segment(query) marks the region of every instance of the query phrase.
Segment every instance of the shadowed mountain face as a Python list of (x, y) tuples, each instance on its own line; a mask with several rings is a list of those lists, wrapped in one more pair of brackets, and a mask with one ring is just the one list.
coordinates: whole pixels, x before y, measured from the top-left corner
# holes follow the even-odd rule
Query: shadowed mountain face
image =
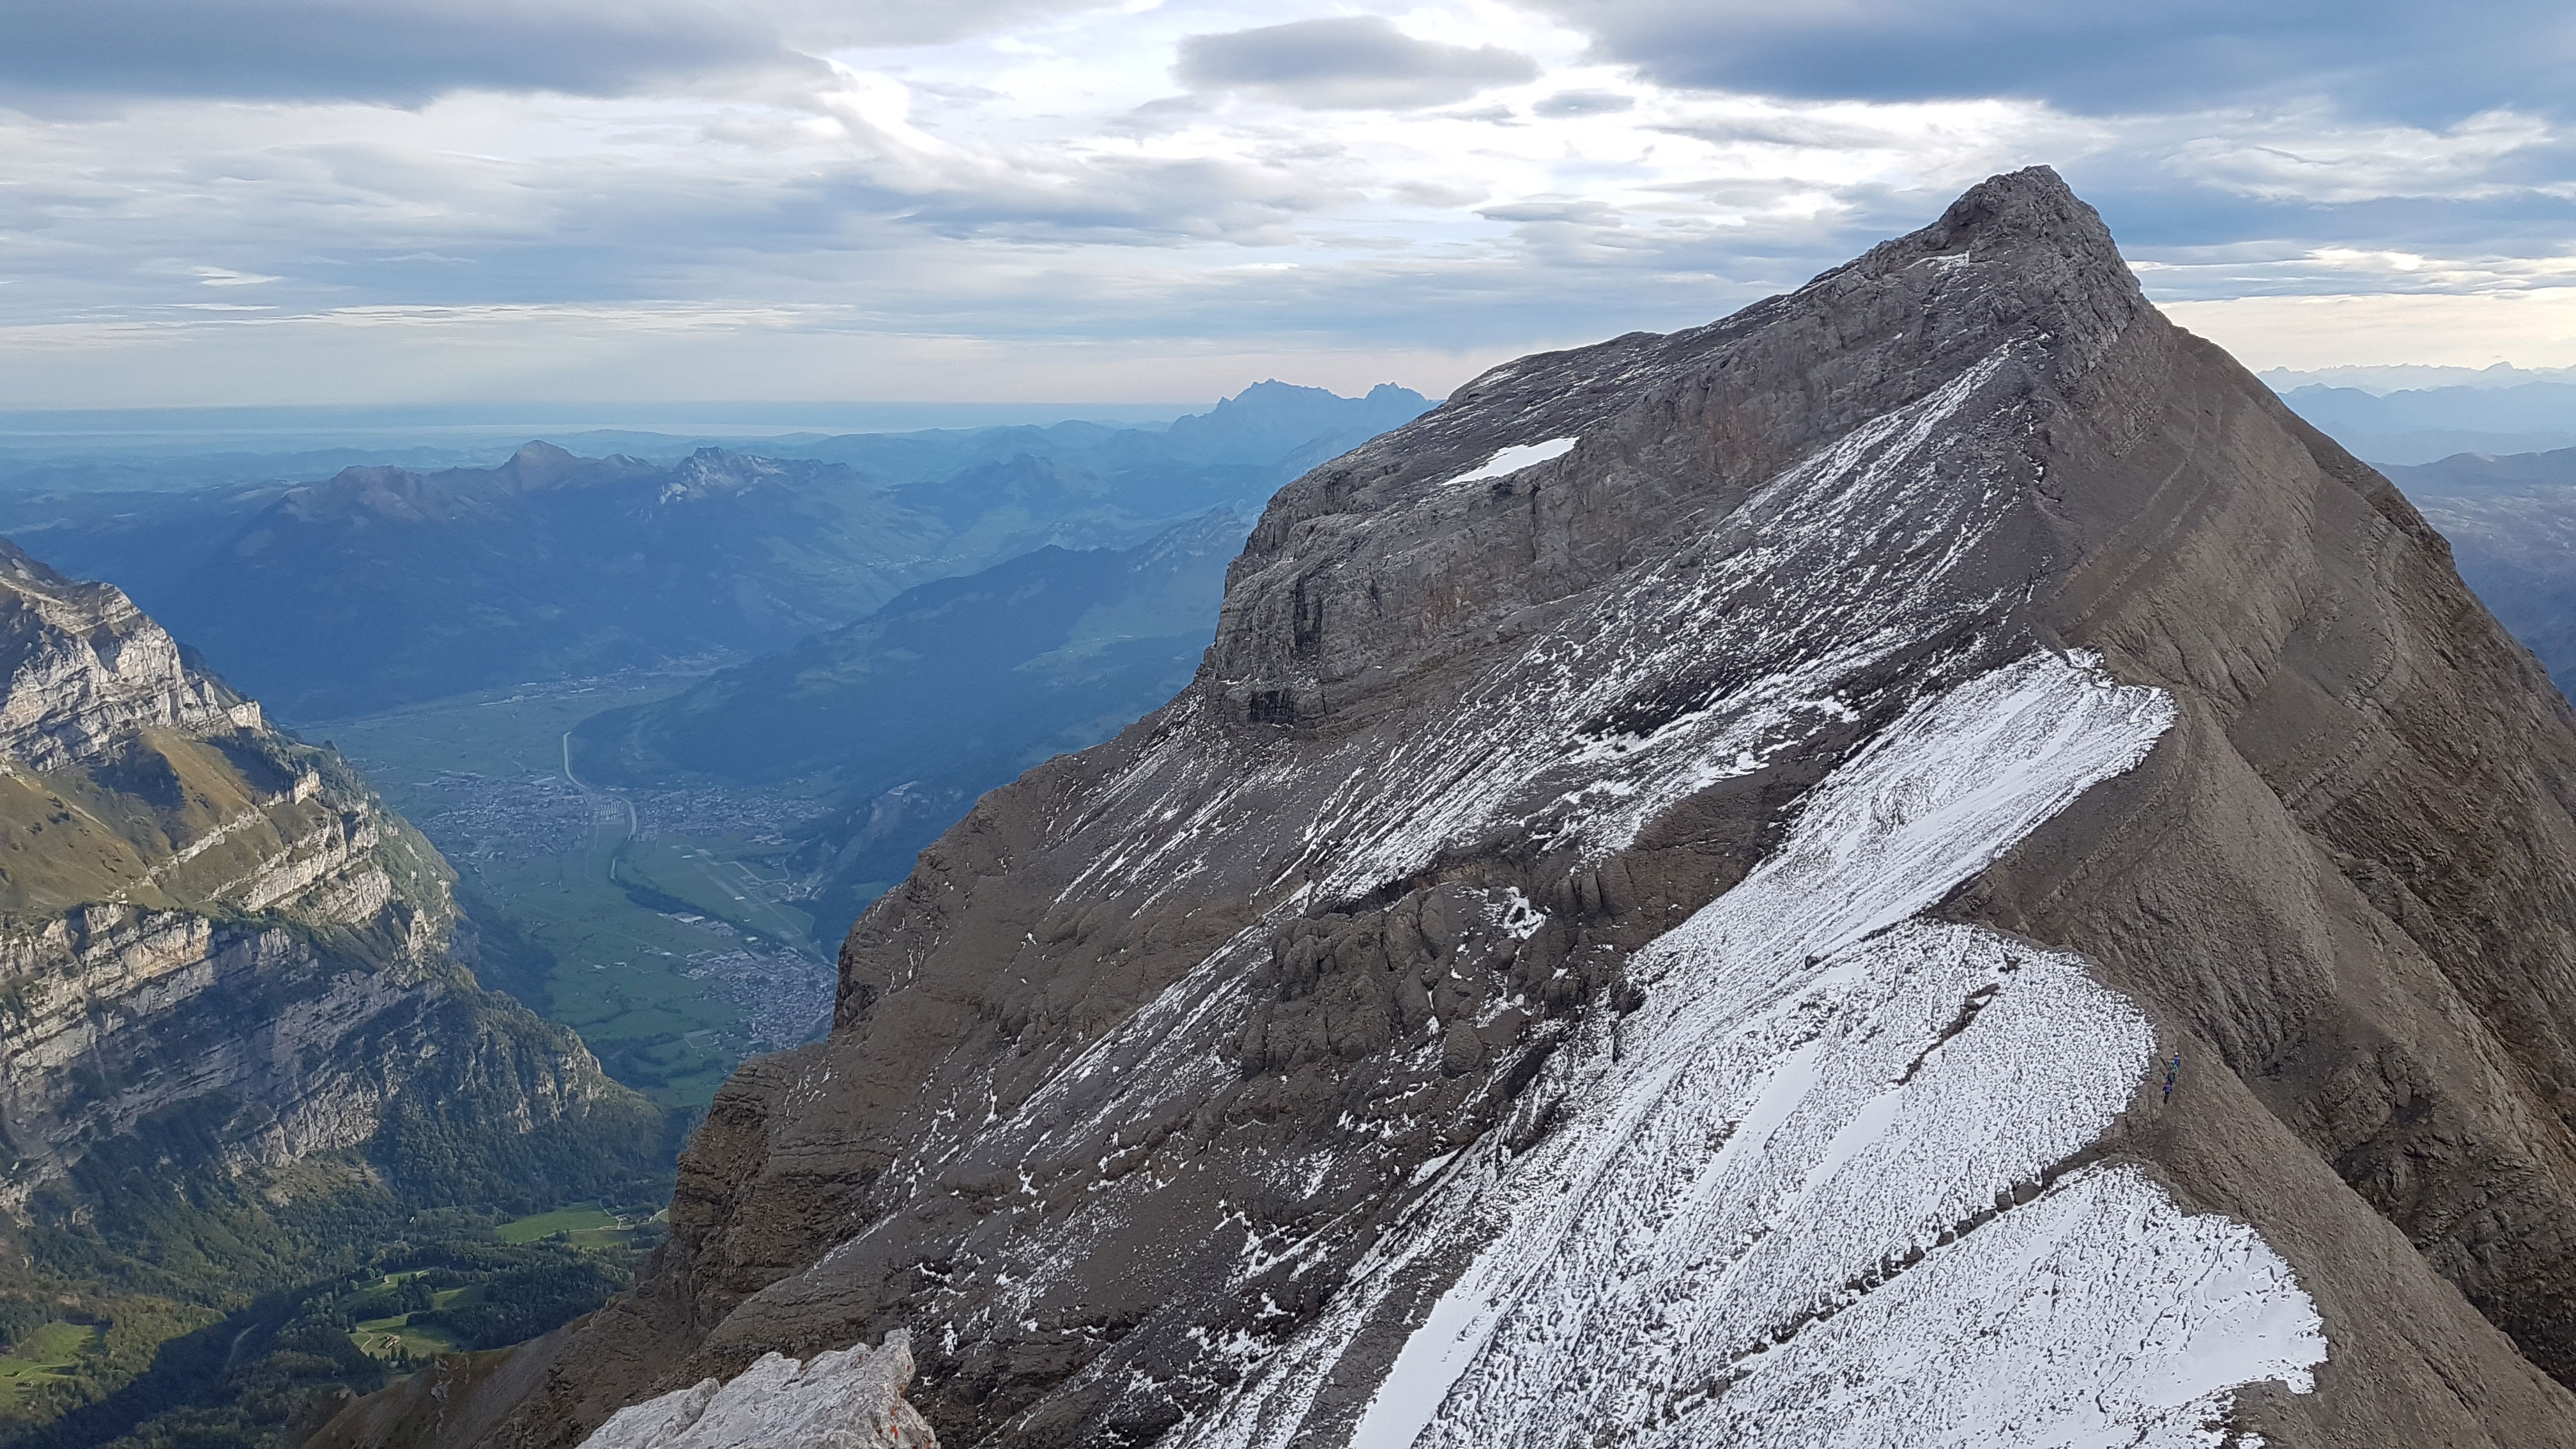
[(535, 442), (495, 469), (353, 467), (318, 485), (174, 493), (46, 494), (0, 499), (0, 524), (75, 569), (120, 583), (179, 634), (290, 720), (326, 719), (531, 679), (592, 675), (714, 653), (763, 653), (862, 617), (907, 587), (1046, 547), (1128, 547), (1217, 506), (1252, 511), (1288, 476), (1422, 410), (1424, 398), (1387, 386), (1359, 399), (1268, 382), (1163, 432), (1086, 424), (822, 439), (759, 458), (708, 447), (669, 466), (621, 456), (584, 458)]
[(951, 1447), (2576, 1443), (2576, 732), (2565, 704), (2453, 573), (2439, 536), (2382, 480), (2145, 302), (2097, 217), (2044, 170), (1973, 189), (1932, 226), (1719, 323), (1495, 368), (1416, 422), (1313, 470), (1278, 494), (1232, 568), (1215, 640), (1194, 681), (1162, 711), (987, 796), (860, 920), (828, 1041), (749, 1064), (687, 1154), (672, 1237), (649, 1282), (578, 1330), (531, 1349), (479, 1400), (498, 1445), (573, 1445), (614, 1410), (908, 1329), (920, 1377), (910, 1398)]
[(817, 919), (847, 921), (880, 890), (910, 871), (914, 856), (983, 792), (1047, 758), (1109, 737), (1189, 682), (1213, 631), (1226, 570), (1248, 526), (1222, 509), (1127, 550), (1040, 549), (978, 573), (915, 587), (856, 624), (806, 640), (791, 650), (719, 672), (675, 699), (596, 716), (577, 730), (584, 776), (611, 783), (651, 783), (704, 778), (752, 785), (796, 778), (830, 809), (804, 829), (803, 863)]

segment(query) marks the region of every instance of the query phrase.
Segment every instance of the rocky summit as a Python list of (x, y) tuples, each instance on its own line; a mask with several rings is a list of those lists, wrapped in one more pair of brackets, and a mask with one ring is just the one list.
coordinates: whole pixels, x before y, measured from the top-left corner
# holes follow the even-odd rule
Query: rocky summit
[(1280, 491), (1229, 574), (1219, 633), (1187, 690), (1117, 738), (987, 795), (849, 935), (831, 1039), (745, 1066), (685, 1155), (669, 1244), (635, 1292), (457, 1393), (485, 1444), (575, 1445), (629, 1406), (794, 1395), (801, 1361), (909, 1331), (918, 1411), (947, 1446), (1759, 1446), (2576, 1444), (2576, 736), (2566, 704), (2460, 583), (2444, 544), (2397, 492), (2146, 302), (2099, 219), (2045, 169), (1982, 183), (1928, 227), (1711, 326), (1520, 359)]

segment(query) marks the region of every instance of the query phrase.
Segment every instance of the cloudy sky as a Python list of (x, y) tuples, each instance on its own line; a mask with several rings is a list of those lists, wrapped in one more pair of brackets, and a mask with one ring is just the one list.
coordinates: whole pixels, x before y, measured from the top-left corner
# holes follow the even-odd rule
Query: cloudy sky
[(2259, 368), (2405, 363), (2576, 366), (2576, 6), (2379, 0), (1455, 0), (1410, 4), (1122, 0), (0, 0), (0, 407), (661, 399), (1203, 400), (1267, 375), (1348, 389), (1391, 379), (1434, 393), (1521, 351), (1709, 320), (1919, 223), (1983, 174), (2044, 160), (2104, 211), (2158, 301)]

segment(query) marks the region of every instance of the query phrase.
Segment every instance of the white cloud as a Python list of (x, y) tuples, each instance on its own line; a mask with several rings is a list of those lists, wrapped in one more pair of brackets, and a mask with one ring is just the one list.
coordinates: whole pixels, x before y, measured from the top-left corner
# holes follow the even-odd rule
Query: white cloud
[(2250, 367), (2302, 371), (2345, 366), (2381, 366), (2406, 363), (2479, 368), (2507, 360), (2525, 367), (2576, 367), (2576, 286), (2466, 295), (2431, 293), (2255, 297), (2165, 304), (2164, 310), (2181, 324), (2227, 348)]
[(2227, 116), (2225, 132), (2193, 137), (2175, 148), (2165, 164), (2170, 171), (2196, 182), (2267, 200), (2337, 204), (2397, 197), (2426, 198), (2496, 193), (2516, 189), (2516, 181), (2494, 175), (2497, 163), (2559, 142), (2557, 128), (2539, 116), (2507, 110), (2478, 113), (2444, 130), (2398, 125), (2348, 125), (2324, 114)]

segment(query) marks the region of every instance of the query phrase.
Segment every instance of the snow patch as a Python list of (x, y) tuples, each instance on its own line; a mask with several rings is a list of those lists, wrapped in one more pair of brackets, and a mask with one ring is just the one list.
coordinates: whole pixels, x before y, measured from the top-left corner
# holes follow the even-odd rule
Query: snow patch
[[(2153, 1030), (2135, 1007), (2093, 982), (2080, 958), (1918, 915), (2092, 786), (2134, 766), (2173, 722), (2167, 696), (2107, 681), (2090, 658), (2039, 654), (1991, 672), (1916, 707), (1809, 794), (1780, 849), (1737, 886), (1641, 952), (1631, 968), (1646, 1001), (1615, 1028), (1597, 1018), (1535, 1091), (1561, 1092), (1566, 1123), (1517, 1157), (1483, 1143), (1455, 1162), (1311, 1327), (1208, 1415), (1174, 1434), (1185, 1449), (1280, 1449), (1304, 1432), (1360, 1449), (1457, 1449), (1595, 1442), (1899, 1449), (1936, 1445), (2194, 1444), (2237, 1386), (2268, 1378), (2305, 1392), (2325, 1349), (2318, 1318), (2284, 1263), (2244, 1226), (2184, 1212), (2144, 1175), (2121, 1167), (2050, 1176), (2116, 1119), (2155, 1060)], [(1425, 1264), (1466, 1254), (1468, 1263), (1409, 1336), (1347, 1440), (1308, 1418), (1343, 1355)]]
[(1564, 437), (1531, 444), (1517, 445), (1502, 449), (1476, 468), (1447, 479), (1441, 487), (1502, 477), (1562, 456), (1572, 450), (1580, 440), (1575, 437)]

